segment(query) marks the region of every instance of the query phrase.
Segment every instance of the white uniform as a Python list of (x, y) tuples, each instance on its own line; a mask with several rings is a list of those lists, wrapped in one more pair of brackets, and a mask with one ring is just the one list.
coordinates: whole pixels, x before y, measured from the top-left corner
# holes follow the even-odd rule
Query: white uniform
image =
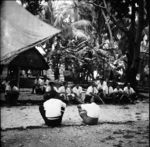
[(53, 117), (57, 117), (61, 116), (61, 110), (62, 106), (64, 108), (66, 108), (66, 104), (63, 102), (61, 100), (52, 98), (53, 99), (50, 99), (43, 103), (45, 104), (43, 105), (44, 107), (45, 112), (46, 110), (46, 117), (48, 118), (51, 117), (49, 118)]
[(113, 86), (109, 86), (109, 88), (106, 84), (103, 88), (103, 93), (106, 94), (112, 94), (114, 91), (112, 87)]
[(131, 86), (130, 89), (128, 87), (124, 87), (124, 92), (130, 95), (130, 94), (134, 94), (135, 92)]
[(87, 116), (94, 118), (99, 118), (100, 111), (100, 107), (95, 103), (93, 102), (90, 104), (82, 104), (81, 106), (82, 110), (86, 110), (87, 112)]
[(120, 87), (119, 89), (115, 88), (114, 91), (114, 93), (120, 92), (124, 92), (123, 91)]
[(92, 86), (89, 86), (86, 92), (86, 95), (92, 95), (89, 93), (92, 93), (97, 94), (98, 92), (97, 88)]
[(78, 97), (82, 95), (81, 94), (83, 91), (81, 86), (77, 87), (79, 88), (75, 87), (72, 89), (73, 93), (75, 93)]

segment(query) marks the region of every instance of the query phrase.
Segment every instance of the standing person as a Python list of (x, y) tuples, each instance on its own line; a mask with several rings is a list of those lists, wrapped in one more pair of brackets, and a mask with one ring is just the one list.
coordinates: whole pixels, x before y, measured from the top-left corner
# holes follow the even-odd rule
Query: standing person
[(90, 125), (96, 125), (98, 122), (100, 110), (99, 104), (98, 106), (97, 103), (99, 100), (97, 101), (98, 100), (94, 97), (91, 97), (91, 98), (87, 104), (82, 104), (77, 106), (78, 108), (79, 114), (81, 118), (82, 118), (84, 123)]
[(122, 103), (129, 103), (127, 102), (131, 103), (134, 103), (135, 97), (136, 99), (136, 94), (134, 90), (131, 86), (130, 83), (129, 84), (128, 82), (126, 87), (124, 87), (122, 98), (121, 96), (120, 101)]
[(76, 102), (80, 104), (81, 103), (83, 103), (82, 96), (83, 91), (81, 86), (78, 84), (77, 84), (73, 87), (72, 91), (74, 95)]
[(66, 103), (63, 101), (62, 97), (61, 97), (57, 94), (56, 93), (55, 97), (48, 100), (43, 103), (39, 108), (40, 113), (45, 122), (46, 125), (54, 127), (57, 126), (61, 125), (63, 115), (66, 107)]
[(19, 88), (15, 85), (15, 81), (13, 80), (11, 81), (9, 81), (11, 82), (7, 84), (5, 90), (5, 96), (7, 104), (11, 105), (15, 105), (17, 102), (19, 95)]

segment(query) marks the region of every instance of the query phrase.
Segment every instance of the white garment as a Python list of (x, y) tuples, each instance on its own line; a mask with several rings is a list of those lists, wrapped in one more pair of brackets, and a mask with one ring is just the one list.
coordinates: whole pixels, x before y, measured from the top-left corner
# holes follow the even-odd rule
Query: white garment
[(103, 81), (102, 86), (102, 88), (106, 86), (107, 86), (107, 82), (105, 81)]
[(124, 87), (124, 92), (130, 95), (131, 94), (135, 93), (135, 92), (131, 86), (129, 90), (128, 87)]
[(44, 102), (43, 106), (44, 104), (44, 109), (46, 112), (46, 117), (57, 117), (61, 116), (61, 108), (66, 108), (66, 104), (63, 102), (61, 100), (52, 98), (53, 99), (50, 99), (45, 102)]
[(60, 86), (62, 87), (59, 87), (58, 92), (61, 93), (66, 93), (66, 90), (64, 86)]
[(120, 87), (119, 89), (115, 88), (114, 91), (114, 93), (120, 92), (124, 92), (123, 91)]
[(92, 86), (89, 86), (86, 92), (86, 95), (91, 95), (91, 93), (97, 94), (98, 92), (97, 88)]
[(6, 89), (4, 90), (9, 91), (14, 91), (18, 92), (19, 90), (17, 86), (13, 86), (11, 89), (10, 85), (6, 85)]
[(109, 86), (104, 86), (103, 89), (103, 93), (106, 94), (112, 94), (114, 91), (112, 87), (112, 86), (107, 87)]
[(77, 87), (79, 88), (75, 87), (72, 89), (73, 93), (74, 93), (78, 96), (80, 96), (83, 91), (81, 86)]
[(81, 107), (82, 109), (87, 111), (87, 116), (95, 118), (99, 118), (100, 108), (96, 103), (92, 102), (91, 104), (82, 104)]
[[(45, 92), (50, 92), (51, 90), (51, 86), (47, 85), (49, 86), (46, 86)], [(57, 93), (58, 91), (58, 90), (55, 86), (54, 89)]]
[(34, 84), (37, 84), (41, 86), (45, 83), (44, 82), (40, 77), (39, 79), (35, 79)]
[(100, 82), (97, 86), (98, 91), (99, 90), (102, 89), (102, 86)]

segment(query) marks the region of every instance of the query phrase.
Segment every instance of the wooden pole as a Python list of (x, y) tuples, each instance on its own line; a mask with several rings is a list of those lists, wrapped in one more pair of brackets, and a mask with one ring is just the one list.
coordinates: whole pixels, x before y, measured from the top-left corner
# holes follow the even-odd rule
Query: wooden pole
[(17, 86), (19, 89), (20, 83), (20, 67), (18, 65), (17, 70), (18, 70), (17, 75)]

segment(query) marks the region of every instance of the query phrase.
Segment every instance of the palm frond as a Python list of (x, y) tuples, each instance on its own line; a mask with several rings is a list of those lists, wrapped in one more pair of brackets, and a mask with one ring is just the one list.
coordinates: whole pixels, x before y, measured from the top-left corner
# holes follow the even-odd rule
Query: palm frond
[(87, 27), (92, 27), (92, 25), (90, 21), (82, 19), (82, 20), (77, 21), (71, 24), (71, 26), (77, 29), (79, 29)]

